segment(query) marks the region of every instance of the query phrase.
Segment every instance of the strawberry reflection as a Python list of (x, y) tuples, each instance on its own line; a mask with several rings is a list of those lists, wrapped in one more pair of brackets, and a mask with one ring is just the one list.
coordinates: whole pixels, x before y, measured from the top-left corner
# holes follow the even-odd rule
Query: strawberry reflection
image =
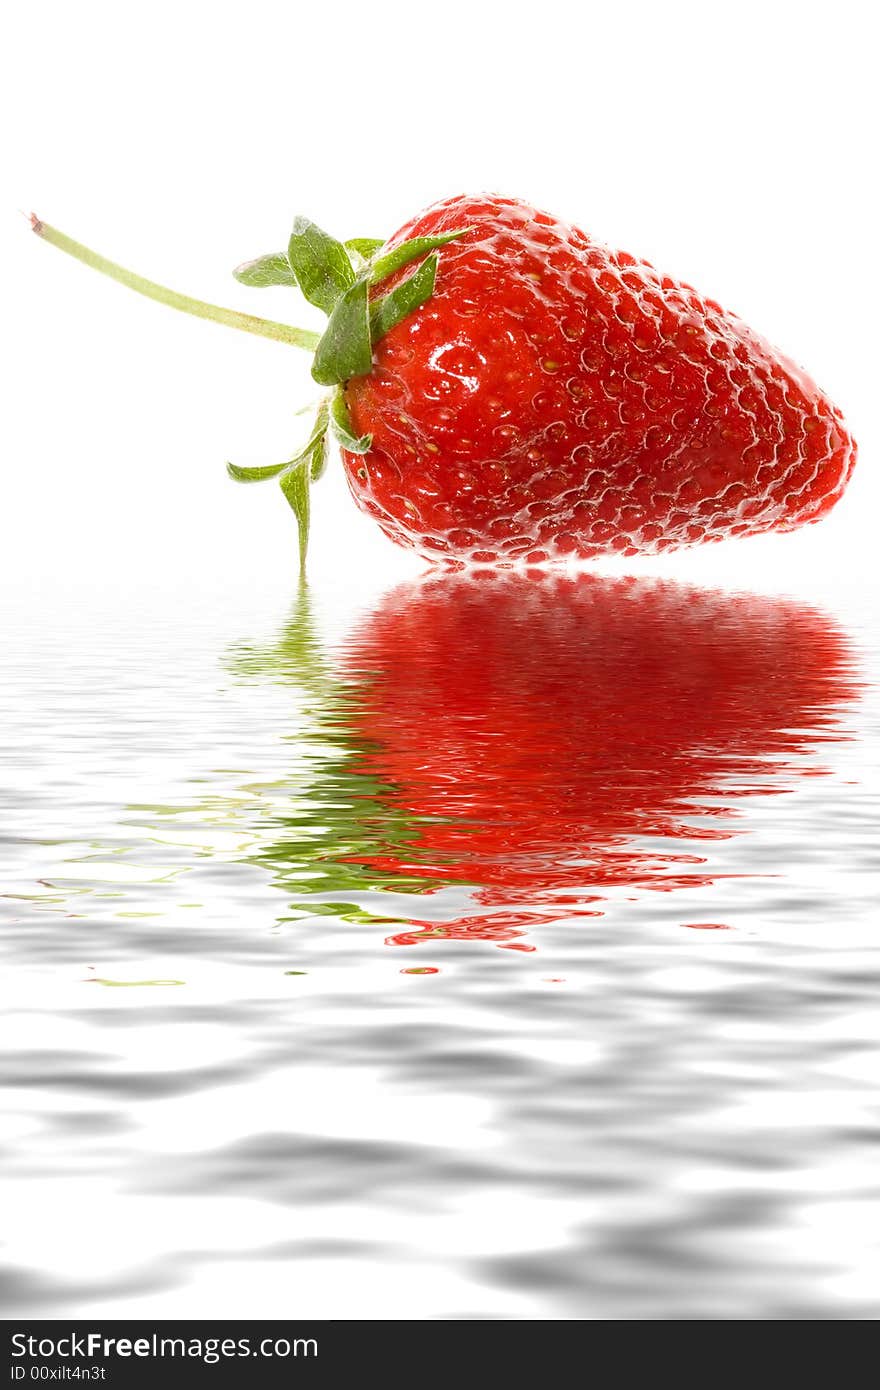
[(737, 798), (792, 790), (800, 777), (822, 771), (807, 759), (823, 741), (840, 738), (838, 717), (855, 692), (847, 640), (829, 618), (804, 603), (708, 592), (663, 582), (544, 576), (444, 576), (396, 588), (361, 626), (343, 654), (347, 737), (357, 751), (348, 769), (398, 831), (394, 841), (363, 846), (334, 860), (424, 893), (451, 883), (470, 886), (468, 911), (447, 921), (412, 920), (388, 940), (401, 946), (445, 938), (486, 940), (517, 949), (532, 949), (522, 938), (542, 919), (596, 915), (609, 891), (669, 890), (712, 884), (703, 843), (732, 836)]

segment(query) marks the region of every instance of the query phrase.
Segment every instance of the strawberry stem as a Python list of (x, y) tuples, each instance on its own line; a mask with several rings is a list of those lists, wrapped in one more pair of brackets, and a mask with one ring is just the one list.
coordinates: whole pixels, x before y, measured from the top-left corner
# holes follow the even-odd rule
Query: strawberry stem
[(176, 292), (149, 280), (96, 253), (38, 218), (31, 214), (32, 230), (43, 239), (66, 253), (142, 295), (191, 315), (308, 350), (313, 352), (320, 339), (320, 334), (208, 303)]

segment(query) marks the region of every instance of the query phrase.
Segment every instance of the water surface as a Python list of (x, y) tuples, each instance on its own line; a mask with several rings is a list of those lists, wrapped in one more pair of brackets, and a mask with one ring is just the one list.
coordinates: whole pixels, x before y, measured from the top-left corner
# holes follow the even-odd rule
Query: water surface
[(878, 819), (876, 657), (870, 604), (734, 594), (656, 580), (434, 577), (396, 587), (364, 606), (355, 587), (299, 592), (285, 611), (151, 594), (84, 605), (74, 597), (6, 602), (0, 947), (4, 957), (7, 1204), (3, 1254), (6, 1315), (648, 1318), (873, 1318), (878, 1287), (876, 833)]

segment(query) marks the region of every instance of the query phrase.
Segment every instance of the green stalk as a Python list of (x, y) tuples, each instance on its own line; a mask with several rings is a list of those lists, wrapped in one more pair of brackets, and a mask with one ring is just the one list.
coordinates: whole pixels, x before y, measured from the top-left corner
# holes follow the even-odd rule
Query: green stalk
[(320, 339), (321, 334), (211, 304), (173, 291), (132, 272), (89, 249), (31, 214), (32, 228), (37, 235), (78, 260), (148, 298), (199, 318), (210, 320), (250, 333), (293, 345), (314, 352)]

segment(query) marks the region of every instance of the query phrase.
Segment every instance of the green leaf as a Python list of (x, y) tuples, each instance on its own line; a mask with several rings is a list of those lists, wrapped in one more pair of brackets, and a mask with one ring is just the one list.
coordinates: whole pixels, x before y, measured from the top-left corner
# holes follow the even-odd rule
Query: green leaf
[(434, 290), (438, 260), (437, 252), (433, 252), (415, 272), (380, 299), (373, 302), (370, 308), (370, 330), (372, 341), (376, 342), (429, 298)]
[(300, 574), (304, 576), (308, 543), (310, 519), (310, 491), (311, 483), (318, 480), (326, 468), (327, 448), (328, 401), (323, 401), (319, 410), (311, 436), (303, 452), (281, 476), (279, 482), (282, 490), (297, 519), (300, 563)]
[(300, 566), (300, 574), (304, 573), (308, 543), (310, 516), (310, 461), (304, 460), (288, 470), (280, 477), (280, 486), (297, 519)]
[(279, 464), (251, 467), (243, 467), (227, 462), (226, 466), (228, 474), (234, 481), (248, 483), (265, 481), (277, 476), (307, 459), (311, 460), (318, 444), (326, 445), (326, 438), (329, 416), (329, 402), (325, 399), (320, 403), (311, 432), (304, 446), (290, 459)]
[(279, 285), (296, 286), (297, 280), (285, 253), (276, 253), (262, 256), (239, 265), (233, 272), (234, 277), (242, 284), (252, 287), (263, 287)]
[(377, 251), (385, 244), (383, 240), (371, 238), (351, 238), (344, 243), (347, 250), (353, 253), (364, 261), (370, 261)]
[(372, 435), (368, 434), (358, 437), (354, 435), (343, 391), (339, 388), (330, 400), (329, 415), (331, 429), (342, 448), (351, 453), (360, 455), (368, 452), (372, 445)]
[(321, 400), (316, 416), (315, 422), (304, 452), (309, 450), (322, 438), (326, 435), (329, 420), (330, 402), (326, 397)]
[(362, 276), (346, 290), (332, 311), (326, 330), (317, 347), (312, 364), (312, 377), (321, 385), (333, 385), (341, 383), (352, 377), (368, 373), (372, 366), (372, 359), (367, 281)]
[(303, 448), (291, 459), (281, 464), (250, 468), (242, 468), (227, 462), (227, 471), (235, 481), (254, 482), (278, 476), (281, 488), (297, 519), (300, 559), (300, 573), (304, 575), (310, 516), (310, 485), (322, 475), (326, 467), (328, 448), (327, 436), (330, 402), (325, 398), (320, 405), (309, 437)]
[(355, 280), (355, 275), (345, 247), (304, 217), (296, 217), (288, 248), (288, 259), (305, 298), (329, 315), (340, 298)]
[(310, 467), (311, 475), (311, 482), (317, 482), (323, 475), (327, 466), (329, 451), (329, 443), (326, 428), (312, 450)]
[(445, 234), (413, 238), (397, 247), (372, 263), (370, 273), (371, 284), (377, 284), (418, 257), (437, 249), (466, 234), (471, 228), (463, 228)]
[(278, 464), (254, 467), (241, 467), (227, 461), (226, 465), (227, 473), (234, 481), (245, 483), (261, 482), (274, 477), (290, 466), (290, 460)]

